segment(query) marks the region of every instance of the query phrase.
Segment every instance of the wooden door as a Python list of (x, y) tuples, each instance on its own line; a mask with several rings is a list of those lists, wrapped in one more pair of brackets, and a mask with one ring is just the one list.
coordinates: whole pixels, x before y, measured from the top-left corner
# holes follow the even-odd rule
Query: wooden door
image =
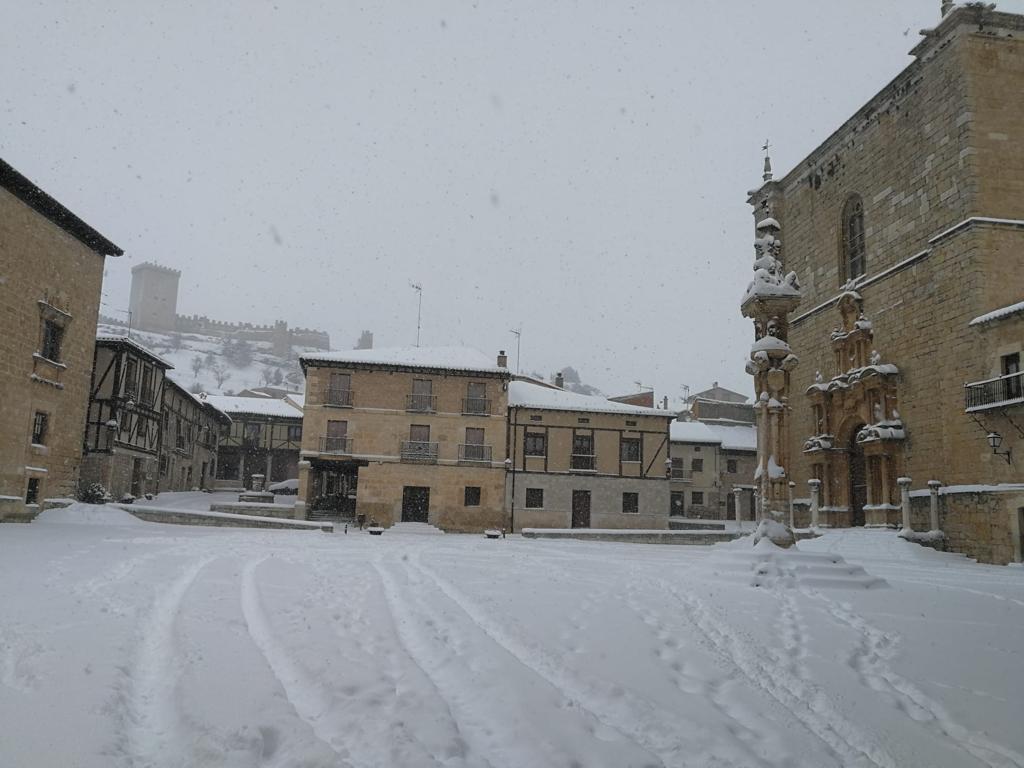
[(571, 524), (573, 528), (589, 528), (591, 515), (591, 492), (586, 490), (574, 490), (572, 493), (572, 519)]
[(867, 475), (866, 462), (862, 446), (855, 440), (860, 428), (853, 430), (849, 450), (849, 484), (850, 526), (863, 526), (865, 522), (864, 506), (867, 502)]

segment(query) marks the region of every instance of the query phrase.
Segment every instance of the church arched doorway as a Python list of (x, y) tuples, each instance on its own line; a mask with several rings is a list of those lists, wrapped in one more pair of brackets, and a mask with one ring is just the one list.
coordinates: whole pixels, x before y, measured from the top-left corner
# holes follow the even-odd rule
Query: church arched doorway
[(865, 512), (864, 507), (867, 503), (868, 489), (867, 464), (862, 445), (858, 443), (856, 437), (861, 427), (851, 430), (848, 449), (849, 463), (849, 510), (851, 526), (863, 526), (865, 522)]

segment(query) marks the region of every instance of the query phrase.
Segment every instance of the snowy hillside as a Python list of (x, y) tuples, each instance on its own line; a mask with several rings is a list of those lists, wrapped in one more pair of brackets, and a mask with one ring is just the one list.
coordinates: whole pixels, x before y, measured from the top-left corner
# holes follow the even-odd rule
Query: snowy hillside
[[(294, 346), (290, 357), (282, 357), (273, 353), (271, 344), (266, 342), (246, 342), (240, 349), (238, 344), (218, 337), (184, 333), (178, 334), (138, 331), (132, 328), (131, 338), (155, 352), (175, 366), (168, 376), (186, 389), (214, 394), (231, 394), (244, 389), (268, 385), (295, 391), (304, 391), (304, 380), (298, 362), (298, 356), (313, 348)], [(98, 328), (98, 334), (125, 335), (127, 327), (102, 324)]]

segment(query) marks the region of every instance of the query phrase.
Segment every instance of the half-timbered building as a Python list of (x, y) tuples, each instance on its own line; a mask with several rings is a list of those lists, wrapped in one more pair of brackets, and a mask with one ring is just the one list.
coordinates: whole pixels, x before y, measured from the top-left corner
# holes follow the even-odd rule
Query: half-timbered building
[(96, 340), (81, 476), (82, 484), (100, 483), (115, 499), (130, 495), (136, 497), (157, 491), (158, 473), (158, 456), (161, 442), (162, 410), (165, 373), (172, 365), (130, 337), (101, 335)]
[(303, 411), (297, 401), (287, 398), (226, 396), (208, 395), (205, 401), (232, 419), (230, 425), (221, 427), (216, 470), (217, 488), (251, 488), (253, 474), (264, 475), (266, 484), (298, 477), (298, 463), (303, 431)]

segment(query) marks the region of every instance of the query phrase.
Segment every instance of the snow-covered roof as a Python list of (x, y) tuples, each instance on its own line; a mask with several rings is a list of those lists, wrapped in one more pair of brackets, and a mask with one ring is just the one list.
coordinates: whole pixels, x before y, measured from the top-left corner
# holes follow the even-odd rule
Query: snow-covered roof
[(674, 442), (712, 444), (718, 444), (725, 450), (757, 451), (757, 438), (756, 427), (751, 425), (731, 426), (716, 424), (709, 424), (698, 421), (673, 421), (670, 427), (670, 440)]
[(126, 345), (168, 369), (172, 369), (175, 367), (167, 360), (128, 336), (116, 334), (97, 333), (96, 337), (96, 341), (110, 344), (119, 343)]
[(285, 397), (286, 400), (300, 408), (305, 408), (305, 393), (288, 393)]
[(403, 368), (414, 368), (433, 369), (509, 375), (509, 369), (497, 366), (495, 359), (470, 347), (441, 346), (439, 347), (403, 347), (327, 352), (312, 352), (301, 355), (300, 360), (303, 365), (323, 362), (328, 363), (362, 365), (376, 365)]
[(607, 413), (674, 418), (674, 412), (627, 404), (610, 400), (599, 396), (584, 395), (561, 389), (543, 386), (526, 381), (517, 380), (509, 383), (508, 400), (510, 406), (532, 408), (544, 410), (577, 411), (595, 413)]
[(970, 321), (970, 326), (996, 321), (1012, 315), (1024, 312), (1024, 300), (992, 311), (977, 317)]
[(208, 395), (206, 401), (222, 412), (229, 415), (250, 415), (292, 418), (303, 418), (302, 410), (284, 400), (249, 397), (214, 395)]

